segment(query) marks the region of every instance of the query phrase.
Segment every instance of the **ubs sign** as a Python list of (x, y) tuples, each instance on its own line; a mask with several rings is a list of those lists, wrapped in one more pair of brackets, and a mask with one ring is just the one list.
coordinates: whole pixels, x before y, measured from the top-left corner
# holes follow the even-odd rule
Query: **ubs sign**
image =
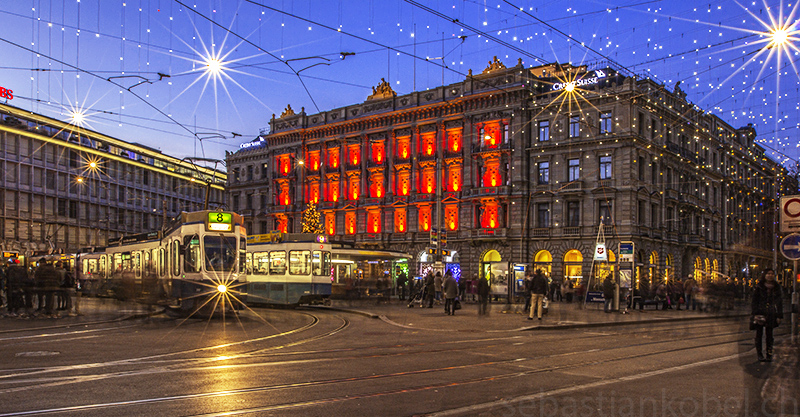
[(13, 99), (13, 90), (5, 88), (6, 87), (0, 87), (0, 98), (4, 98), (9, 100)]

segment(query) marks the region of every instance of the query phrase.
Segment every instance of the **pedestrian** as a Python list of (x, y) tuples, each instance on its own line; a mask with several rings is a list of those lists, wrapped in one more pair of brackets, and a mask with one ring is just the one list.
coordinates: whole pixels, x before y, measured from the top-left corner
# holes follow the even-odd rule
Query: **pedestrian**
[(615, 285), (611, 278), (609, 274), (605, 279), (603, 283), (604, 310), (605, 313), (610, 313), (613, 306), (613, 301), (615, 293)]
[(683, 284), (683, 288), (685, 304), (686, 310), (689, 310), (691, 306), (691, 310), (696, 310), (697, 304), (695, 296), (697, 291), (697, 284), (696, 280), (691, 276), (693, 275), (688, 275), (685, 280)]
[(13, 259), (8, 260), (9, 265), (6, 271), (6, 281), (7, 307), (8, 315), (12, 317), (22, 316), (26, 316), (24, 309), (25, 305), (24, 294), (24, 287), (28, 278), (26, 269), (19, 264), (19, 260)]
[(435, 280), (433, 274), (429, 271), (425, 278), (425, 299), (428, 308), (432, 308), (433, 306), (435, 294)]
[(396, 271), (396, 279), (397, 293), (400, 300), (405, 300), (406, 296), (406, 290), (408, 282), (408, 278), (405, 272), (401, 269), (397, 267)]
[(531, 307), (528, 319), (533, 321), (534, 311), (538, 311), (538, 320), (542, 320), (542, 315), (543, 301), (548, 289), (548, 283), (541, 269), (538, 269), (531, 280), (530, 289), (531, 287)]
[(39, 307), (44, 310), (44, 313), (47, 317), (57, 318), (55, 310), (55, 293), (59, 286), (59, 276), (55, 267), (49, 263), (43, 262), (37, 267), (34, 276), (34, 278), (37, 285), (44, 298), (44, 305)]
[(450, 315), (455, 315), (455, 302), (457, 298), (458, 294), (458, 285), (456, 281), (451, 272), (452, 271), (447, 271), (444, 278), (443, 287), (443, 293), (445, 300), (445, 314)]
[[(758, 360), (772, 362), (774, 340), (773, 335), (773, 329), (778, 326), (783, 318), (783, 298), (782, 289), (775, 279), (775, 272), (771, 269), (767, 269), (763, 271), (762, 276), (755, 288), (752, 299), (751, 312), (751, 322), (756, 331), (755, 342)], [(766, 357), (764, 356), (762, 342), (764, 336), (766, 332)]]
[(530, 273), (526, 273), (523, 279), (522, 287), (523, 295), (525, 302), (525, 306), (523, 312), (523, 314), (528, 312), (531, 306), (531, 286), (532, 278)]
[(467, 283), (467, 279), (462, 276), (457, 280), (458, 284), (458, 293), (459, 291), (458, 299), (461, 301), (465, 301), (466, 299)]
[(441, 272), (437, 271), (434, 278), (435, 294), (435, 298), (437, 305), (441, 303), (442, 298), (443, 284), (443, 278)]
[[(657, 299), (656, 301), (662, 303), (662, 310), (666, 310), (670, 308), (669, 303), (668, 293), (668, 289), (665, 283), (662, 282), (656, 286), (655, 293)], [(658, 305), (656, 305), (656, 309), (658, 309)]]
[(490, 286), (488, 280), (484, 278), (477, 278), (477, 282), (478, 306), (478, 315), (488, 315), (489, 312), (488, 307), (488, 303), (490, 291)]
[(58, 301), (58, 310), (70, 312), (72, 308), (72, 301), (71, 296), (72, 288), (74, 288), (74, 279), (70, 271), (67, 271), (63, 266), (63, 264), (60, 260), (56, 265), (56, 270), (58, 274), (59, 278)]

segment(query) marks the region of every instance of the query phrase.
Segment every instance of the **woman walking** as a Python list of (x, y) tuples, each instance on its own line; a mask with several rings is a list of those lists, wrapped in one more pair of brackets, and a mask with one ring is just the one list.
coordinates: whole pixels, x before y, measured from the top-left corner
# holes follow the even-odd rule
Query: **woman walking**
[[(775, 272), (771, 269), (767, 269), (762, 273), (762, 277), (756, 286), (754, 290), (752, 301), (751, 320), (756, 331), (755, 341), (758, 360), (761, 361), (771, 362), (773, 354), (773, 329), (778, 326), (783, 318), (782, 290), (775, 279)], [(766, 329), (766, 357), (764, 356), (762, 348), (762, 340)]]

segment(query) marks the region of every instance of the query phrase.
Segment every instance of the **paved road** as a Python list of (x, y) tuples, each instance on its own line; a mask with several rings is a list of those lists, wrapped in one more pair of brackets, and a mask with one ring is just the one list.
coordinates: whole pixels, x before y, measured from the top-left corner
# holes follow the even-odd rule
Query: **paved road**
[[(478, 415), (490, 416), (655, 415), (769, 415), (762, 411), (788, 410), (798, 402), (797, 350), (784, 344), (778, 348), (776, 362), (769, 364), (755, 362), (750, 332), (736, 310), (724, 317), (702, 313), (654, 312), (606, 315), (600, 311), (554, 306), (540, 327), (499, 304), (488, 318), (473, 316), (470, 305), (452, 318), (435, 309), (408, 308), (395, 302), (385, 305), (364, 304), (327, 309), (255, 309), (237, 317), (180, 319), (131, 308), (95, 307), (94, 316), (45, 320), (0, 319), (0, 415), (276, 415), (341, 416)], [(626, 321), (609, 327), (603, 323)]]

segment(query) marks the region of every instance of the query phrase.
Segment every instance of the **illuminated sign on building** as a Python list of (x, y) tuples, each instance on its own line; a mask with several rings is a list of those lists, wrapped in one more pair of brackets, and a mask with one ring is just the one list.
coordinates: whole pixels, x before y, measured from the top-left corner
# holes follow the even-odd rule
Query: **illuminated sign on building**
[(0, 87), (0, 97), (3, 98), (10, 100), (14, 98), (13, 94), (13, 90), (9, 89), (7, 89), (4, 87)]
[(597, 84), (600, 80), (605, 78), (606, 76), (605, 72), (601, 70), (594, 70), (594, 76), (587, 78), (578, 79), (570, 82), (562, 83), (563, 82), (554, 83), (552, 87), (552, 91), (557, 91), (562, 90), (566, 88), (572, 84), (573, 89), (575, 87), (580, 87)]

